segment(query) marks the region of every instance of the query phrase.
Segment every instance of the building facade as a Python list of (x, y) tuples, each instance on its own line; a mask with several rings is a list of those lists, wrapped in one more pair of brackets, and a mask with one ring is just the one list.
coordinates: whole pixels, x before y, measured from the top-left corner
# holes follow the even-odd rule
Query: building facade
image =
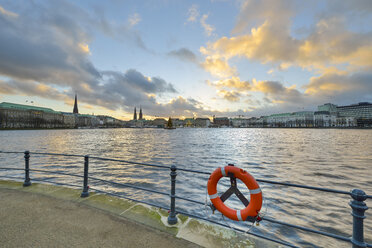
[(63, 113), (55, 111), (49, 108), (45, 108), (33, 106), (25, 105), (4, 102), (0, 104), (0, 128), (8, 129), (27, 128), (65, 128), (64, 118)]

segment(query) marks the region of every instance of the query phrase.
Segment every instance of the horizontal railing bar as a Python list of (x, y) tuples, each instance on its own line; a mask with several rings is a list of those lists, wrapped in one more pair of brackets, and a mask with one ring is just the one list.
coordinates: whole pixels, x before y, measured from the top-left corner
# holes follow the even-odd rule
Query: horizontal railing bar
[(128, 161), (126, 160), (117, 159), (103, 158), (101, 157), (91, 156), (88, 158), (93, 159), (108, 161), (120, 162), (129, 164), (133, 164), (147, 166), (163, 168), (170, 169), (170, 166), (160, 165), (144, 163)]
[(20, 177), (8, 176), (4, 176), (0, 175), (0, 178), (11, 179), (17, 179), (24, 180), (24, 177)]
[(179, 168), (177, 166), (177, 170), (180, 171), (189, 172), (201, 174), (208, 175), (209, 175), (212, 173), (203, 171), (189, 169)]
[(20, 152), (6, 151), (0, 151), (0, 153), (7, 153), (12, 154), (10, 153), (17, 154), (22, 154), (25, 152)]
[(84, 176), (77, 175), (69, 173), (54, 171), (49, 171), (37, 169), (30, 169), (30, 171), (41, 172), (49, 174), (58, 174), (71, 176), (76, 177), (83, 178)]
[(311, 186), (297, 184), (281, 182), (268, 180), (262, 179), (256, 179), (256, 181), (266, 183), (281, 185), (293, 187), (295, 187), (309, 189), (321, 191), (335, 193), (339, 194), (343, 194), (350, 195), (350, 192), (346, 191), (336, 190), (334, 189), (322, 188)]
[(10, 170), (24, 170), (22, 171), (26, 170), (24, 168), (20, 168), (6, 167), (0, 167), (1, 170), (9, 169)]
[(42, 179), (32, 178), (33, 181), (46, 182), (52, 184), (64, 186), (68, 186), (72, 187), (81, 188), (81, 187), (82, 186), (73, 184), (65, 183), (61, 183), (55, 182), (48, 180)]
[[(295, 187), (314, 190), (326, 192), (340, 194), (350, 195), (351, 193), (347, 191), (338, 190), (311, 186), (297, 184), (282, 182), (263, 179), (256, 179), (256, 181), (266, 183), (287, 186), (291, 187)], [(103, 158), (101, 157), (93, 156), (89, 158), (100, 160), (111, 161), (121, 162), (131, 164), (141, 165), (154, 167), (165, 168), (170, 169), (170, 166), (168, 166), (152, 164), (136, 162), (118, 159)], [(84, 157), (85, 155), (66, 154), (58, 153), (48, 153), (34, 152), (30, 152), (31, 154), (48, 155), (66, 156), (79, 157)], [(207, 175), (211, 174), (208, 172), (196, 170), (180, 168), (177, 168), (178, 171), (190, 172), (195, 173)], [(0, 151), (0, 153), (24, 153), (22, 152), (16, 152)], [(366, 195), (367, 199), (372, 199), (372, 195)]]
[(116, 193), (112, 193), (105, 191), (100, 190), (93, 188), (91, 188), (89, 189), (99, 193), (103, 193), (109, 195), (114, 196), (125, 199), (140, 203), (148, 205), (155, 207), (157, 207), (161, 209), (170, 210), (168, 207), (164, 207), (153, 203), (149, 203), (141, 200), (138, 200), (121, 195)]
[(176, 195), (175, 198), (180, 199), (191, 202), (198, 204), (205, 205), (205, 202), (202, 202), (186, 198), (179, 196)]
[(287, 223), (269, 218), (270, 217), (265, 217), (261, 219), (270, 222), (287, 226), (305, 231), (314, 233), (329, 237), (337, 239), (348, 242), (351, 242), (351, 239), (346, 237), (334, 234), (316, 230), (314, 229), (309, 228), (296, 225)]
[[(260, 234), (249, 232), (248, 234), (264, 239), (277, 243), (291, 247), (297, 248), (299, 247), (292, 244), (285, 241), (274, 239)], [(185, 215), (193, 218), (200, 219), (206, 221), (222, 226), (230, 228), (230, 226), (226, 224), (220, 223), (216, 221), (212, 220), (202, 217), (196, 215), (181, 211), (177, 211), (177, 213)], [(241, 232), (246, 233), (246, 231), (242, 229), (233, 227), (233, 229), (238, 231)]]
[[(280, 185), (292, 187), (296, 187), (301, 188), (315, 190), (320, 191), (333, 193), (340, 194), (351, 195), (351, 193), (347, 191), (338, 190), (326, 188), (323, 188), (312, 186), (303, 185), (290, 183), (275, 181), (263, 179), (256, 179), (257, 182), (261, 182), (266, 183)], [(177, 168), (177, 171), (181, 171), (195, 173), (207, 175), (209, 175), (212, 173), (202, 171), (187, 169), (181, 168)], [(372, 195), (366, 195), (367, 199), (368, 199), (372, 198)]]
[(61, 156), (76, 157), (83, 157), (86, 155), (71, 154), (55, 153), (51, 153), (35, 152), (31, 152), (30, 150), (30, 154), (45, 155), (50, 155)]
[(136, 189), (146, 191), (163, 195), (169, 196), (169, 194), (167, 193), (162, 192), (154, 190), (141, 187), (137, 186), (130, 185), (128, 184), (115, 182), (107, 180), (89, 176), (88, 178), (91, 179), (99, 181), (113, 184), (118, 185), (125, 187), (133, 188)]

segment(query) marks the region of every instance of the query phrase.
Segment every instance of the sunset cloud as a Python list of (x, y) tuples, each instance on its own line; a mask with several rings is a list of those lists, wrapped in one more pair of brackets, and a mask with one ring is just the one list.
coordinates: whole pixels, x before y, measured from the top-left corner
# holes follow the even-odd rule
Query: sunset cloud
[(300, 39), (292, 35), (290, 18), (293, 14), (293, 7), (286, 6), (292, 6), (291, 1), (273, 1), (270, 6), (263, 1), (246, 1), (243, 5), (241, 13), (234, 31), (236, 33), (241, 33), (250, 25), (254, 24), (253, 20), (263, 20), (257, 27), (253, 27), (245, 34), (229, 37), (223, 37), (212, 43), (208, 43), (206, 47), (202, 47), (201, 50), (207, 57), (222, 58), (226, 59), (226, 64), (232, 57), (244, 57), (248, 59), (258, 61), (264, 64), (277, 64), (281, 68), (286, 69), (291, 66), (295, 66), (310, 69), (308, 70), (316, 69), (321, 71), (332, 65), (348, 65), (349, 70), (353, 71), (363, 68), (372, 68), (372, 32), (360, 33), (352, 31), (347, 28), (344, 18), (336, 16), (320, 19), (305, 38)]
[(213, 75), (219, 77), (228, 77), (236, 75), (236, 69), (229, 66), (226, 60), (221, 59), (219, 58), (215, 59), (211, 57), (207, 57), (203, 63), (201, 65), (205, 70), (209, 72)]
[(209, 15), (208, 14), (204, 14), (201, 18), (200, 20), (200, 24), (201, 24), (204, 30), (206, 35), (209, 36), (211, 36), (213, 33), (215, 29), (215, 27), (211, 25), (206, 22)]
[(247, 81), (241, 81), (239, 77), (233, 77), (221, 80), (220, 80), (213, 82), (207, 81), (208, 84), (213, 86), (217, 88), (224, 88), (233, 89), (246, 90), (248, 91), (252, 89), (251, 83)]
[(237, 91), (230, 91), (222, 90), (218, 90), (218, 94), (224, 98), (225, 99), (231, 102), (236, 102), (240, 101), (241, 93), (240, 93)]

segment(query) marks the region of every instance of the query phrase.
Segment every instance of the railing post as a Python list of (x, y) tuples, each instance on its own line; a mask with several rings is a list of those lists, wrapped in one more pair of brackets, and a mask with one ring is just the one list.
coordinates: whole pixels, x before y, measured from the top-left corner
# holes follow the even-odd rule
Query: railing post
[(175, 211), (175, 191), (176, 177), (177, 175), (176, 170), (177, 170), (176, 166), (172, 165), (170, 169), (171, 169), (170, 175), (171, 177), (171, 193), (170, 198), (171, 196), (170, 212), (168, 218), (168, 224), (173, 225), (177, 223), (177, 219)]
[(88, 189), (89, 191), (88, 182), (88, 176), (89, 160), (89, 155), (85, 155), (84, 158), (84, 177), (83, 188), (83, 192), (81, 193), (81, 197), (88, 197), (89, 195)]
[(31, 183), (29, 175), (29, 165), (30, 153), (29, 151), (25, 151), (24, 153), (25, 163), (25, 180), (23, 186), (26, 187), (31, 185)]
[(351, 191), (351, 195), (352, 199), (349, 204), (350, 205), (352, 209), (352, 213), (351, 214), (353, 217), (353, 234), (351, 239), (352, 245), (353, 248), (359, 248), (366, 247), (366, 243), (364, 241), (363, 218), (364, 220), (366, 217), (364, 214), (365, 212), (368, 208), (365, 202), (364, 202), (367, 198), (367, 196), (365, 192), (359, 189), (354, 189)]

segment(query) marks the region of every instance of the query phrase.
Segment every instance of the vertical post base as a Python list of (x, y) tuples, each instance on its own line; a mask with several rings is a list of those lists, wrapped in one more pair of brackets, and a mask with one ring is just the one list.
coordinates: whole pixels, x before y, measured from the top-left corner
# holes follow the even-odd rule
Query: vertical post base
[(171, 216), (170, 214), (168, 217), (168, 221), (167, 219), (169, 225), (172, 225), (177, 224), (178, 220), (176, 216)]
[(88, 191), (86, 192), (83, 191), (81, 194), (81, 196), (82, 198), (87, 197), (89, 196), (89, 192)]
[(365, 192), (359, 189), (354, 189), (351, 191), (351, 195), (352, 199), (349, 204), (350, 205), (352, 209), (352, 213), (351, 214), (353, 217), (353, 234), (351, 239), (352, 245), (353, 248), (361, 248), (366, 247), (366, 243), (364, 241), (364, 230), (363, 221), (366, 217), (364, 214), (365, 212), (368, 208), (365, 202), (364, 202), (367, 198), (367, 196)]
[(26, 181), (23, 183), (23, 187), (26, 187), (31, 186), (31, 181)]

